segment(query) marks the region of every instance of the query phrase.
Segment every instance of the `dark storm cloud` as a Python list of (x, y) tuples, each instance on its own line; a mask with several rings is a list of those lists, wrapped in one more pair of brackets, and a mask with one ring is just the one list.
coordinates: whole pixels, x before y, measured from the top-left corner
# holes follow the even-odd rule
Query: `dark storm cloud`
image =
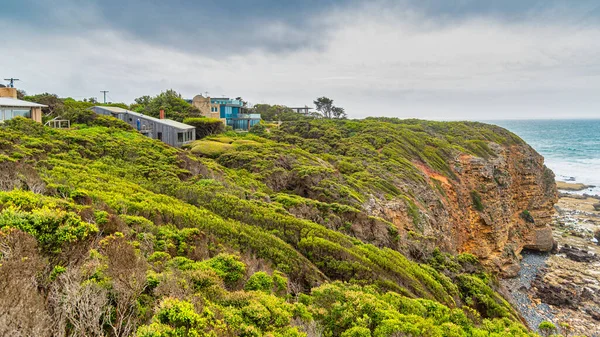
[(404, 2), (415, 8), (419, 9), (430, 16), (452, 19), (463, 19), (475, 16), (492, 17), (502, 20), (512, 21), (525, 20), (537, 15), (545, 16), (550, 12), (554, 10), (561, 11), (564, 16), (562, 19), (569, 20), (569, 15), (574, 19), (588, 19), (597, 21), (600, 17), (600, 3), (596, 0), (579, 0), (575, 1), (571, 0), (408, 0)]
[(323, 45), (327, 30), (332, 22), (317, 20), (317, 16), (353, 2), (353, 0), (315, 0), (293, 1), (267, 0), (254, 1), (234, 0), (227, 1), (209, 0), (198, 1), (184, 0), (159, 1), (155, 0), (101, 0), (85, 1), (63, 0), (8, 0), (0, 14), (0, 19), (7, 21), (11, 24), (24, 24), (43, 33), (69, 32), (69, 34), (83, 33), (95, 29), (112, 29), (133, 39), (188, 51), (217, 56), (256, 49), (272, 52), (285, 52), (306, 48), (317, 48)]
[(386, 9), (386, 14), (394, 11), (413, 10), (435, 20), (440, 24), (477, 17), (491, 17), (498, 20), (525, 20), (537, 15), (546, 15), (554, 9), (558, 9), (565, 19), (585, 23), (598, 22), (600, 17), (600, 5), (597, 0), (504, 0), (500, 1), (482, 0), (382, 0), (378, 1), (350, 0), (305, 0), (301, 1), (267, 0), (248, 1), (244, 0), (204, 0), (200, 1), (188, 0), (93, 0), (89, 1), (69, 0), (5, 0), (0, 11), (0, 19), (10, 25), (24, 24), (41, 33), (79, 34), (94, 30), (111, 29), (134, 40), (200, 54), (214, 58), (256, 50), (278, 53), (309, 49), (317, 49), (326, 45), (330, 29), (337, 25), (354, 24), (350, 22), (340, 22), (336, 14), (341, 10), (376, 4)]

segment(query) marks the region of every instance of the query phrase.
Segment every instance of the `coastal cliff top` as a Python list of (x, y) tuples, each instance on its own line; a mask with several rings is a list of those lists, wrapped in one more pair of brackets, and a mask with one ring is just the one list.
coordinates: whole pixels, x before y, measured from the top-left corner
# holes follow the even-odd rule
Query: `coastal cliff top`
[[(451, 232), (454, 226), (471, 226), (450, 213), (462, 207), (478, 220), (487, 217), (493, 207), (479, 180), (485, 163), (507, 168), (489, 181), (499, 185), (523, 179), (508, 166), (529, 167), (529, 173), (542, 180), (544, 173), (540, 157), (515, 135), (499, 127), (479, 123), (381, 119), (358, 121), (311, 120), (272, 126), (244, 135), (228, 133), (199, 140), (187, 150), (175, 149), (141, 135), (113, 119), (103, 118), (65, 130), (55, 130), (18, 118), (0, 128), (0, 240), (9, 246), (22, 242), (13, 255), (4, 255), (0, 271), (15, 296), (4, 302), (35, 307), (41, 320), (52, 321), (52, 312), (68, 310), (57, 302), (39, 301), (46, 296), (71, 296), (66, 285), (87, 284), (105, 310), (132, 310), (131, 328), (141, 336), (176, 328), (177, 323), (166, 318), (170, 312), (187, 312), (194, 321), (215, 311), (219, 315), (195, 326), (209, 331), (225, 324), (232, 332), (253, 329), (263, 332), (290, 333), (292, 328), (301, 333), (317, 322), (333, 335), (359, 328), (353, 323), (367, 317), (385, 336), (407, 329), (474, 331), (512, 331), (516, 335), (528, 335), (517, 312), (495, 291), (496, 277), (481, 265), (477, 256), (459, 251), (461, 240), (478, 240)], [(22, 286), (26, 280), (47, 284), (38, 293)], [(336, 317), (339, 302), (348, 304), (346, 321)], [(260, 309), (270, 316), (264, 322), (248, 315)], [(514, 146), (532, 158), (506, 156)], [(515, 219), (527, 230), (531, 228), (515, 208)], [(453, 241), (438, 249), (437, 240), (445, 236)], [(544, 191), (527, 191), (542, 199)], [(233, 320), (219, 321), (220, 314)], [(29, 259), (10, 259), (21, 254)]]

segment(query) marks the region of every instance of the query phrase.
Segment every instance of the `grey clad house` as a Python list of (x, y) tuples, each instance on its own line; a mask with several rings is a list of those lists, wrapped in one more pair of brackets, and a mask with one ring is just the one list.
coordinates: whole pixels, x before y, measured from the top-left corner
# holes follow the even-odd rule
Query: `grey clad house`
[(163, 118), (156, 118), (139, 113), (116, 107), (96, 106), (91, 108), (95, 113), (114, 117), (126, 122), (141, 133), (153, 139), (157, 139), (165, 143), (175, 147), (180, 147), (195, 140), (196, 134), (196, 130), (194, 126), (189, 125), (172, 120)]

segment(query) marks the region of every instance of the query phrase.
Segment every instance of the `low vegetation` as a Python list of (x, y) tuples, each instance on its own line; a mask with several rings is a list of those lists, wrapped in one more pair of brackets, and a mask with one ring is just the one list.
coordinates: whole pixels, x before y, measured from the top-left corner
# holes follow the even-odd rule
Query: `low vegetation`
[[(70, 130), (51, 129), (18, 117), (0, 128), (0, 313), (0, 335), (15, 335), (17, 329), (24, 335), (160, 336), (534, 336), (521, 323), (517, 314), (495, 290), (494, 276), (485, 273), (474, 256), (466, 254), (454, 256), (435, 250), (422, 252), (422, 259), (410, 258), (407, 238), (400, 236), (398, 228), (383, 219), (367, 215), (361, 205), (371, 198), (405, 200), (414, 224), (421, 222), (418, 197), (402, 185), (423, 179), (414, 163), (421, 163), (452, 179), (453, 173), (446, 160), (457, 151), (482, 156), (494, 156), (485, 142), (512, 143), (521, 140), (501, 129), (476, 123), (439, 123), (396, 119), (338, 120), (303, 120), (284, 124), (262, 136), (229, 132), (194, 142), (187, 151), (176, 149), (145, 137), (111, 118), (86, 120)], [(377, 230), (377, 235), (365, 238), (357, 229), (363, 225)], [(411, 237), (423, 239), (421, 233), (411, 233)]]
[(222, 120), (215, 118), (199, 117), (194, 118), (184, 118), (183, 123), (196, 127), (196, 138), (201, 139), (207, 136), (214, 135), (221, 133), (225, 130), (224, 124)]

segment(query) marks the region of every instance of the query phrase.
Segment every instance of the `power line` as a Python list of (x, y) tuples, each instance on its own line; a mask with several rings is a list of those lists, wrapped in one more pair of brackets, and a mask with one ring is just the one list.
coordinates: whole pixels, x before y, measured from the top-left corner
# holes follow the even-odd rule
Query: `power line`
[(108, 103), (106, 101), (106, 94), (110, 91), (104, 90), (103, 90), (99, 92), (103, 93), (104, 97), (104, 104)]
[(10, 78), (8, 79), (4, 79), (4, 80), (9, 82), (9, 86), (10, 88), (14, 88), (14, 82), (19, 81), (20, 81), (20, 79), (14, 78)]

